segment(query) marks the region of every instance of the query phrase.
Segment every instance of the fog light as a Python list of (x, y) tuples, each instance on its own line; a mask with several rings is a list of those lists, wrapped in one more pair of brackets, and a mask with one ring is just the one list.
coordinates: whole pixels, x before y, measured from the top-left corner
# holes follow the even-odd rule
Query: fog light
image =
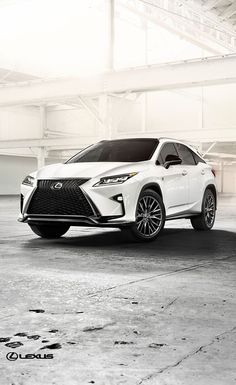
[(113, 196), (112, 199), (118, 201), (119, 202), (123, 202), (123, 198), (122, 194), (120, 194)]

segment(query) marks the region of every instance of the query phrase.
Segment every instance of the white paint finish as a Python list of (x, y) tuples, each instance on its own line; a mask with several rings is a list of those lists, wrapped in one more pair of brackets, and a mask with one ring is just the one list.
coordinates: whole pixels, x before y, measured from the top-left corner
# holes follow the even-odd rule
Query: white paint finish
[(185, 168), (188, 174), (186, 175), (188, 179), (189, 189), (188, 203), (191, 204), (195, 205), (199, 203), (199, 200), (202, 195), (203, 190), (206, 184), (205, 180), (206, 178), (206, 182), (209, 178), (212, 178), (212, 175), (209, 175), (208, 172), (206, 165), (202, 163), (198, 163), (197, 167), (191, 165), (185, 166)]
[[(82, 162), (63, 164), (56, 164), (45, 167), (37, 171), (35, 175), (35, 180), (51, 179), (52, 180), (72, 178), (90, 178), (81, 187), (96, 206), (102, 216), (121, 215), (121, 205), (111, 198), (116, 195), (122, 194), (125, 208), (125, 214), (120, 218), (115, 218), (113, 223), (119, 223), (134, 222), (135, 220), (137, 202), (142, 188), (152, 183), (158, 184), (161, 190), (166, 212), (166, 216), (195, 213), (201, 212), (201, 204), (206, 186), (210, 184), (215, 185), (213, 174), (209, 172), (210, 168), (207, 164), (196, 165), (191, 168), (185, 165), (177, 165), (167, 168), (156, 165), (156, 160), (164, 144), (170, 140), (161, 139), (159, 144), (150, 160), (141, 162)], [(134, 172), (138, 173), (122, 184), (114, 184), (110, 185), (96, 186), (97, 182), (103, 177), (120, 175)], [(27, 208), (29, 195), (26, 195), (24, 202), (26, 208)], [(197, 181), (199, 186), (197, 193), (192, 191), (196, 188)], [(201, 169), (205, 169), (206, 173), (196, 172)], [(27, 215), (27, 209), (24, 209), (22, 215)], [(22, 185), (22, 194), (24, 194), (25, 187)]]
[(182, 175), (184, 167), (180, 165), (178, 166), (172, 166), (166, 169), (160, 166), (157, 167), (157, 176), (160, 171), (163, 179), (162, 187), (164, 199), (166, 210), (166, 215), (172, 215), (177, 214), (183, 211), (188, 203), (188, 192), (189, 188), (188, 181), (188, 177)]

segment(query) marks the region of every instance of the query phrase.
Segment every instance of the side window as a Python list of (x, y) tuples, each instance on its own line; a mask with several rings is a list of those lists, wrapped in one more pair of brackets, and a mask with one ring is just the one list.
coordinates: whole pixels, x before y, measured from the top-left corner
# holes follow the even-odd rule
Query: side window
[(162, 158), (161, 153), (160, 153), (156, 161), (156, 165), (163, 165), (164, 163)]
[(176, 148), (178, 152), (180, 159), (182, 159), (182, 165), (196, 165), (193, 155), (190, 149), (189, 149), (184, 145), (180, 143), (175, 143)]
[(192, 152), (192, 154), (196, 163), (196, 164), (201, 163), (207, 163), (202, 159), (194, 152)]
[(162, 148), (157, 160), (157, 164), (163, 164), (167, 161), (169, 157), (173, 155), (178, 156), (178, 154), (173, 143), (166, 143)]

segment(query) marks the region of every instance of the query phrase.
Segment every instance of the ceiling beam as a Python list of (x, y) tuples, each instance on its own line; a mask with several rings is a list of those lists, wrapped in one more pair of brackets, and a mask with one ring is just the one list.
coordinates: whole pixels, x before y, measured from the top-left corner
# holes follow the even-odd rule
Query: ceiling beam
[(0, 149), (27, 148), (37, 148), (42, 147), (62, 149), (68, 148), (73, 149), (83, 148), (89, 145), (94, 142), (94, 137), (69, 137), (65, 138), (64, 136), (59, 138), (54, 138), (32, 139), (26, 139), (4, 140), (0, 140)]
[[(198, 29), (198, 34), (194, 35), (193, 33), (189, 33), (186, 29), (182, 28), (183, 24), (183, 20), (182, 19), (181, 27), (177, 27), (174, 22), (169, 23), (168, 18), (176, 21), (176, 15), (172, 15), (171, 13), (166, 16), (166, 10), (158, 9), (158, 18), (153, 11), (152, 13), (139, 9), (133, 5), (127, 4), (120, 4), (120, 5), (135, 14), (141, 17), (142, 19), (147, 20), (171, 32), (195, 45), (212, 53), (215, 55), (225, 52), (225, 48), (219, 43), (210, 35), (208, 34), (207, 38), (202, 36), (200, 29)], [(160, 15), (163, 11), (165, 16), (161, 20)], [(189, 24), (185, 19), (185, 24)], [(191, 21), (190, 24), (191, 27)]]
[(165, 90), (182, 88), (217, 85), (236, 82), (236, 54), (205, 58), (141, 67), (120, 71), (107, 72), (90, 78), (59, 79), (55, 80), (35, 81), (27, 83), (4, 86), (0, 86), (0, 106), (8, 106), (50, 102), (61, 97), (67, 104), (70, 98), (88, 96), (93, 96), (112, 93), (141, 92)]
[(222, 0), (209, 0), (204, 4), (204, 8), (208, 10), (210, 10), (219, 4)]
[(236, 2), (233, 2), (230, 6), (226, 7), (226, 8), (220, 16), (221, 18), (225, 20), (228, 19), (236, 13)]

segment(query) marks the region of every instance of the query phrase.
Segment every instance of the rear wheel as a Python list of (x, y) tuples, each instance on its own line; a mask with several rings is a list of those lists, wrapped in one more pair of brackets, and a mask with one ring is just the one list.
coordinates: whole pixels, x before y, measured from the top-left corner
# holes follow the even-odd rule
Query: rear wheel
[(193, 227), (195, 230), (204, 231), (209, 230), (213, 227), (215, 220), (216, 205), (216, 201), (215, 197), (213, 193), (210, 189), (207, 189), (204, 194), (202, 206), (202, 210), (201, 214), (192, 218), (191, 219), (191, 223)]
[(151, 241), (155, 239), (158, 235), (164, 226), (165, 220), (165, 210), (163, 202), (159, 194), (152, 190), (149, 189), (142, 192), (139, 197), (136, 210), (136, 221), (135, 225), (131, 229), (132, 233), (135, 238), (142, 241)]
[(37, 235), (43, 238), (58, 238), (65, 234), (69, 229), (70, 226), (65, 224), (49, 224), (45, 225), (29, 225), (32, 231)]

